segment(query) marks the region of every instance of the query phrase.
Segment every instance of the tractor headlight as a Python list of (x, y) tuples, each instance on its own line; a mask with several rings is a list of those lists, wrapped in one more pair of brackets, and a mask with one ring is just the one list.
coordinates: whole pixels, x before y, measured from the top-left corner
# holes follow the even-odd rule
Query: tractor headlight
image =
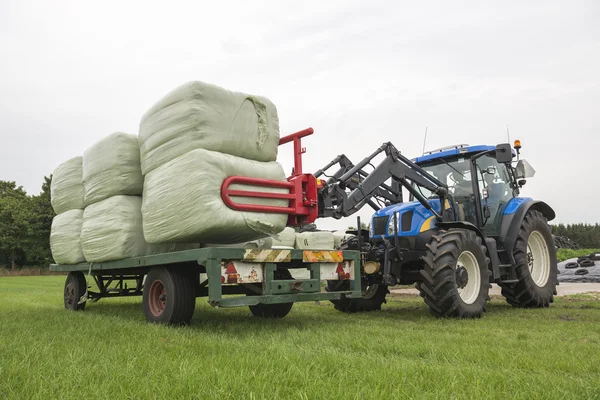
[[(389, 219), (387, 229), (387, 235), (389, 236), (393, 236), (395, 231), (398, 232), (400, 231), (399, 226), (399, 220), (398, 213), (395, 213), (389, 217)], [(396, 231), (394, 228), (394, 215), (396, 215), (396, 223), (397, 221), (396, 227)]]

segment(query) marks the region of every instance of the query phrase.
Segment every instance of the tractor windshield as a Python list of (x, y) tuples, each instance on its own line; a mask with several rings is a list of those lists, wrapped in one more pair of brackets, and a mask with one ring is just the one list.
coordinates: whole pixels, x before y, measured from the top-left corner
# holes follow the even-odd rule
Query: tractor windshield
[[(468, 158), (461, 157), (449, 159), (438, 159), (418, 165), (429, 174), (448, 186), (449, 193), (452, 197), (457, 208), (457, 219), (470, 222), (476, 224), (476, 206), (473, 194), (473, 184), (471, 174), (471, 166)], [(426, 198), (438, 197), (435, 194), (424, 188), (415, 186)]]
[[(473, 188), (471, 178), (470, 162), (466, 158), (461, 158), (450, 160), (444, 160), (438, 159), (425, 164), (421, 164), (420, 167), (443, 183), (447, 185), (450, 193), (455, 197), (460, 196), (467, 196), (473, 194)], [(435, 194), (424, 188), (417, 187), (425, 197), (430, 198)]]

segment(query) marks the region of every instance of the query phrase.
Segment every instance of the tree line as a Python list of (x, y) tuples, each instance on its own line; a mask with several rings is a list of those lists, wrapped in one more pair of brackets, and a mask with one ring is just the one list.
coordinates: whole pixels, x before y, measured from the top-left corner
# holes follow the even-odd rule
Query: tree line
[(589, 224), (579, 223), (577, 224), (558, 224), (552, 226), (552, 233), (557, 236), (567, 237), (579, 245), (580, 247), (590, 249), (596, 249), (600, 248), (600, 224)]
[(47, 266), (53, 262), (51, 254), (49, 240), (52, 220), (55, 215), (51, 205), (50, 186), (52, 177), (44, 177), (41, 194), (35, 195), (28, 195), (22, 186), (17, 186), (15, 181), (0, 181), (0, 266), (6, 266), (10, 268), (25, 266)]

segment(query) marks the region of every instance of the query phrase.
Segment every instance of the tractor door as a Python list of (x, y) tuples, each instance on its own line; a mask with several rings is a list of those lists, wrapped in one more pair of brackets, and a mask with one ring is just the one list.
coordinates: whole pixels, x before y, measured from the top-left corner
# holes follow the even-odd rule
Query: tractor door
[(478, 188), (480, 199), (483, 228), (488, 236), (496, 237), (500, 235), (500, 227), (504, 210), (509, 201), (513, 198), (513, 193), (509, 171), (506, 165), (502, 163), (498, 163), (493, 154), (488, 154), (477, 159), (476, 163)]

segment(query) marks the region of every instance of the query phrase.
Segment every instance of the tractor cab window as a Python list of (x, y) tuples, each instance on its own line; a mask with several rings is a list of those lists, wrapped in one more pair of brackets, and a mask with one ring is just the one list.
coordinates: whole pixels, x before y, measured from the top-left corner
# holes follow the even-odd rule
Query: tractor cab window
[(476, 163), (477, 167), (479, 194), (481, 201), (483, 221), (486, 233), (491, 236), (498, 236), (500, 233), (500, 226), (504, 210), (507, 204), (513, 197), (510, 177), (506, 165), (497, 162), (493, 155), (487, 155), (478, 159)]
[[(445, 160), (436, 160), (428, 164), (420, 165), (425, 171), (447, 185), (451, 196), (453, 198), (458, 220), (470, 222), (477, 225), (476, 210), (476, 205), (473, 190), (473, 186), (469, 158), (461, 158)], [(416, 186), (426, 198), (431, 198), (435, 195), (427, 190)]]

